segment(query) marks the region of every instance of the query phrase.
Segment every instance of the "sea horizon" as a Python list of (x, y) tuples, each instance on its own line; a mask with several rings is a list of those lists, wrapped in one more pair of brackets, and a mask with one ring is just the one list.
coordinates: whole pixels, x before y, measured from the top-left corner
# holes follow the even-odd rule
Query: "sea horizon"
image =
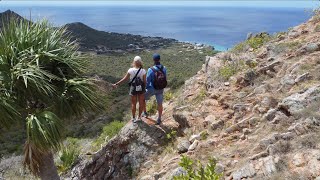
[(225, 50), (244, 40), (248, 33), (252, 33), (267, 32), (271, 34), (282, 31), (286, 31), (291, 27), (295, 26), (304, 22), (311, 17), (312, 6), (300, 7), (278, 7), (274, 6), (268, 7), (259, 6), (253, 7), (214, 5), (202, 6), (201, 5), (195, 6), (172, 4), (174, 5), (154, 5), (150, 4), (130, 6), (123, 4), (114, 4), (99, 2), (95, 7), (94, 3), (89, 6), (84, 6), (85, 2), (81, 1), (69, 1), (66, 3), (60, 3), (55, 4), (49, 1), (36, 3), (30, 1), (18, 3), (15, 1), (0, 1), (0, 11), (3, 12), (9, 9), (27, 18), (31, 16), (32, 20), (47, 18), (54, 26), (59, 26), (70, 23), (77, 22), (83, 23), (95, 29), (109, 32), (126, 33), (147, 36), (157, 36), (167, 38), (172, 38), (182, 42), (200, 43), (214, 46), (218, 50)]

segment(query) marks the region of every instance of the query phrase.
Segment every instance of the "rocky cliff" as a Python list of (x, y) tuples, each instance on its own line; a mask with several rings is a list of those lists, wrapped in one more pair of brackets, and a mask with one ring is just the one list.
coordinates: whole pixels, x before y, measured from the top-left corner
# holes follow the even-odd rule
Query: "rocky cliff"
[[(72, 172), (72, 178), (77, 179), (170, 179), (175, 175), (185, 173), (178, 165), (182, 154), (205, 163), (209, 158), (214, 157), (218, 160), (216, 171), (223, 174), (225, 179), (320, 179), (320, 114), (319, 110), (320, 98), (320, 16), (315, 15), (312, 19), (284, 33), (268, 37), (268, 40), (256, 47), (255, 39), (260, 42), (260, 37), (251, 37), (240, 48), (220, 53), (213, 57), (207, 57), (206, 62), (198, 74), (186, 81), (183, 90), (173, 101), (166, 104), (165, 119), (161, 128), (142, 121), (135, 125), (128, 123), (119, 134), (89, 160), (76, 165)], [(177, 132), (174, 139), (166, 137), (172, 132)]]

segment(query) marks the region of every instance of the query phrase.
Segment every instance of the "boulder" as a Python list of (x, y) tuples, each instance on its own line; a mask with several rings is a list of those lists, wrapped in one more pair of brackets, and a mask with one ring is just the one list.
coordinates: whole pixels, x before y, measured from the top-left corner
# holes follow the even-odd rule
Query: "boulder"
[(190, 142), (187, 140), (180, 140), (180, 143), (179, 141), (177, 147), (178, 153), (183, 153), (187, 152), (190, 145)]
[(286, 123), (289, 119), (290, 118), (283, 113), (284, 112), (278, 111), (275, 113), (275, 116), (272, 121), (272, 123), (276, 124), (281, 123)]
[[(161, 149), (163, 145), (167, 143), (166, 132), (162, 128), (155, 126), (151, 126), (146, 123), (140, 122), (135, 124), (131, 123), (126, 124), (117, 135), (113, 138), (103, 147), (97, 153), (93, 154), (91, 158), (85, 159), (76, 163), (70, 173), (74, 179), (130, 179), (131, 175), (127, 168), (130, 167), (134, 171), (138, 171), (146, 160)], [(176, 128), (172, 128), (172, 130), (177, 130)]]
[(194, 151), (197, 147), (199, 143), (199, 142), (200, 141), (196, 140), (189, 146), (188, 151)]
[(305, 161), (303, 154), (299, 153), (295, 155), (294, 156), (292, 162), (296, 167), (300, 167), (305, 165), (306, 162)]
[(173, 114), (173, 117), (176, 122), (178, 122), (180, 128), (185, 128), (190, 127), (187, 117), (186, 112), (181, 112), (183, 113), (179, 112), (177, 112)]
[(293, 114), (295, 114), (302, 110), (314, 102), (320, 100), (320, 86), (318, 85), (311, 87), (303, 92), (295, 93), (283, 99), (279, 106), (284, 109), (288, 111), (288, 113)]
[(265, 114), (264, 114), (262, 119), (264, 120), (271, 121), (274, 119), (277, 112), (277, 110), (275, 109), (271, 109)]
[(197, 135), (193, 135), (189, 138), (189, 142), (193, 143), (195, 140), (200, 140), (201, 137), (200, 134), (195, 134)]
[(285, 76), (281, 79), (280, 83), (283, 85), (291, 86), (295, 84), (295, 80), (294, 77), (290, 76), (291, 75), (287, 75)]
[(209, 126), (207, 125), (209, 125), (215, 122), (216, 118), (214, 115), (210, 115), (206, 117), (203, 123), (203, 125), (205, 128)]
[(219, 163), (217, 163), (215, 169), (215, 173), (220, 174), (222, 174), (224, 172), (225, 168), (225, 166), (223, 164)]
[(296, 82), (294, 83), (298, 83), (308, 80), (310, 77), (310, 75), (308, 71), (307, 73), (305, 73), (299, 76), (294, 80)]
[(318, 44), (314, 43), (311, 43), (309, 44), (304, 47), (305, 49), (308, 53), (312, 53), (312, 52), (320, 50), (320, 48)]
[(295, 38), (299, 36), (301, 34), (299, 32), (295, 31), (291, 31), (289, 32), (288, 33), (288, 37), (291, 38)]
[(151, 176), (149, 175), (145, 175), (147, 176), (143, 176), (143, 177), (139, 179), (142, 180), (151, 180), (155, 179)]
[(259, 86), (254, 89), (254, 93), (257, 94), (263, 94), (267, 92), (270, 88), (270, 86), (266, 84)]
[(302, 135), (306, 133), (307, 133), (307, 128), (301, 124), (300, 123), (296, 123), (294, 124), (287, 129), (289, 130), (287, 131), (294, 132), (298, 135)]
[(219, 128), (223, 128), (224, 124), (224, 121), (222, 120), (218, 120), (220, 121), (217, 121), (211, 124), (211, 129), (214, 130), (215, 130)]
[(235, 171), (235, 172), (232, 173), (232, 176), (233, 180), (240, 180), (244, 178), (250, 178), (255, 176), (256, 175), (256, 171), (253, 164), (252, 163), (248, 163), (250, 164), (247, 164), (240, 169)]
[(276, 107), (278, 103), (276, 99), (270, 96), (267, 96), (263, 98), (261, 102), (261, 106), (268, 109), (270, 108), (274, 108)]
[(176, 176), (185, 175), (187, 172), (181, 167), (177, 167), (179, 168), (174, 169), (171, 174), (171, 179)]

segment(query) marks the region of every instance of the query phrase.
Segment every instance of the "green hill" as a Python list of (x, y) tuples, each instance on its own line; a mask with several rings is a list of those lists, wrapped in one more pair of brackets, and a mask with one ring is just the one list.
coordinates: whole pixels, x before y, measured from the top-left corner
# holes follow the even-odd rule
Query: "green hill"
[(121, 52), (125, 51), (130, 52), (139, 51), (145, 49), (155, 49), (166, 46), (170, 45), (177, 41), (173, 39), (167, 39), (160, 37), (146, 37), (138, 35), (124, 34), (117, 33), (111, 32), (99, 31), (92, 28), (80, 22), (65, 24), (66, 27), (71, 33), (80, 43), (81, 49), (79, 50), (86, 51), (95, 51), (99, 53), (117, 52)]

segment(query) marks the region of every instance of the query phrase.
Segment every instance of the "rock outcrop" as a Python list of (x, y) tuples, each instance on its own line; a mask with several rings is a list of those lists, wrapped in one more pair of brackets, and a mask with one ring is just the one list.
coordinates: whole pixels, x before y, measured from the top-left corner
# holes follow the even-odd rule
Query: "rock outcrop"
[[(141, 122), (136, 125), (127, 124), (121, 132), (87, 162), (83, 161), (72, 170), (73, 179), (157, 179), (161, 180), (172, 179), (173, 176), (185, 174), (185, 170), (178, 165), (182, 154), (204, 162), (213, 157), (218, 160), (216, 172), (223, 173), (225, 179), (288, 179), (296, 177), (300, 179), (320, 179), (320, 115), (319, 111), (320, 99), (319, 71), (320, 67), (320, 50), (319, 46), (320, 32), (314, 30), (320, 23), (319, 14), (305, 23), (287, 32), (272, 37), (260, 47), (254, 49), (250, 48), (240, 52), (229, 51), (220, 53), (213, 57), (207, 57), (202, 69), (193, 77), (186, 81), (181, 94), (170, 104), (166, 106), (166, 120), (163, 126), (159, 127)], [(225, 67), (226, 63), (243, 66), (229, 78), (221, 78), (221, 68)], [(176, 137), (168, 140), (165, 135), (173, 131), (177, 132)], [(248, 35), (248, 39), (261, 36), (257, 35)]]

